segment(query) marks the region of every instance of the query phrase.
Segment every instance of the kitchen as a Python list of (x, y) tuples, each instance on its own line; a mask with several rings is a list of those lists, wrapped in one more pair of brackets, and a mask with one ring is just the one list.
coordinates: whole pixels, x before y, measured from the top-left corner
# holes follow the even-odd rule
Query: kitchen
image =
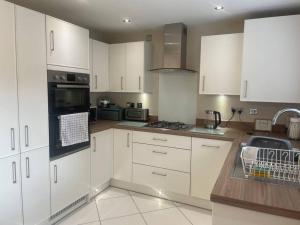
[(0, 1), (1, 45), (0, 59), (1, 89), (0, 166), (1, 170), (0, 205), (0, 225), (80, 225), (84, 224), (97, 225), (174, 225), (197, 224), (201, 225), (300, 224), (300, 141), (300, 115), (299, 73), (300, 3), (292, 0), (284, 1), (271, 0), (266, 3), (256, 1), (244, 3), (201, 1), (191, 0), (183, 3), (147, 1), (102, 2), (90, 0), (38, 1)]

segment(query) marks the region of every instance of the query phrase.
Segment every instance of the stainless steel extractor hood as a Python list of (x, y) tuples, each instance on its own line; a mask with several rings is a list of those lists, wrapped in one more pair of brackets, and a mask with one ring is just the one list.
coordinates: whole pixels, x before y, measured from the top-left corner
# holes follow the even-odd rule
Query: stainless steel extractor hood
[(186, 57), (187, 35), (187, 30), (186, 26), (182, 23), (176, 23), (172, 24), (168, 24), (164, 26), (163, 39), (164, 40), (163, 47), (163, 55), (162, 60), (164, 61), (160, 64), (163, 66), (156, 68), (152, 68), (151, 71), (167, 72), (178, 71), (197, 72), (193, 70), (186, 67)]

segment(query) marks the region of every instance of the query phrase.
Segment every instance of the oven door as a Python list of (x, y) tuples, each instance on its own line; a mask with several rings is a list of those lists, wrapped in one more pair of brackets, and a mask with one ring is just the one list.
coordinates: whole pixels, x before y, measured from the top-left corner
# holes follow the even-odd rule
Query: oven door
[(63, 84), (49, 83), (48, 90), (49, 114), (63, 114), (81, 112), (89, 111), (90, 101), (89, 96), (90, 94), (88, 85), (70, 84)]
[(88, 148), (90, 145), (90, 135), (89, 137), (89, 141), (67, 146), (62, 147), (62, 143), (60, 137), (60, 125), (59, 116), (61, 115), (49, 115), (49, 138), (50, 156), (51, 160), (53, 160), (78, 151)]

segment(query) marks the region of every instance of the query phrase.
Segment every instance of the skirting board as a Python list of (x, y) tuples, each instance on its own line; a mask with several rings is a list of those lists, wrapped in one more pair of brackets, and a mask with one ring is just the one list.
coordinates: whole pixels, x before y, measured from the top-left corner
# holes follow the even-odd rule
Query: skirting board
[(163, 192), (163, 193), (157, 191), (152, 188), (142, 185), (127, 182), (114, 179), (111, 179), (111, 186), (124, 189), (131, 191), (145, 194), (169, 200), (194, 206), (210, 210), (212, 210), (212, 205), (210, 201), (202, 199), (189, 196), (182, 195), (174, 193), (167, 192)]

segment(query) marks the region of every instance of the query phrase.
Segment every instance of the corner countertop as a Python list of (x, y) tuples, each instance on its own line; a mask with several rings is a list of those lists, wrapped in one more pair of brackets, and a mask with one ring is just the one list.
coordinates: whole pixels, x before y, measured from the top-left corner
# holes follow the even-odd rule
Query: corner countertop
[[(138, 127), (119, 125), (120, 121), (105, 121), (101, 120), (91, 124), (91, 133), (99, 132), (110, 128), (125, 129), (148, 132), (169, 134), (176, 135), (202, 138), (232, 141), (233, 143), (213, 190), (211, 194), (211, 201), (224, 204), (271, 214), (281, 216), (292, 218), (300, 220), (300, 185), (284, 185), (260, 182), (253, 180), (249, 180), (232, 177), (232, 173), (234, 166), (236, 155), (240, 148), (240, 144), (247, 141), (250, 136), (245, 129), (226, 128), (225, 134), (221, 136), (195, 133), (189, 131), (167, 130), (145, 127)], [(259, 133), (253, 133), (253, 135), (260, 135), (283, 138), (287, 137), (281, 133)], [(300, 149), (300, 141), (292, 141), (293, 147)]]

